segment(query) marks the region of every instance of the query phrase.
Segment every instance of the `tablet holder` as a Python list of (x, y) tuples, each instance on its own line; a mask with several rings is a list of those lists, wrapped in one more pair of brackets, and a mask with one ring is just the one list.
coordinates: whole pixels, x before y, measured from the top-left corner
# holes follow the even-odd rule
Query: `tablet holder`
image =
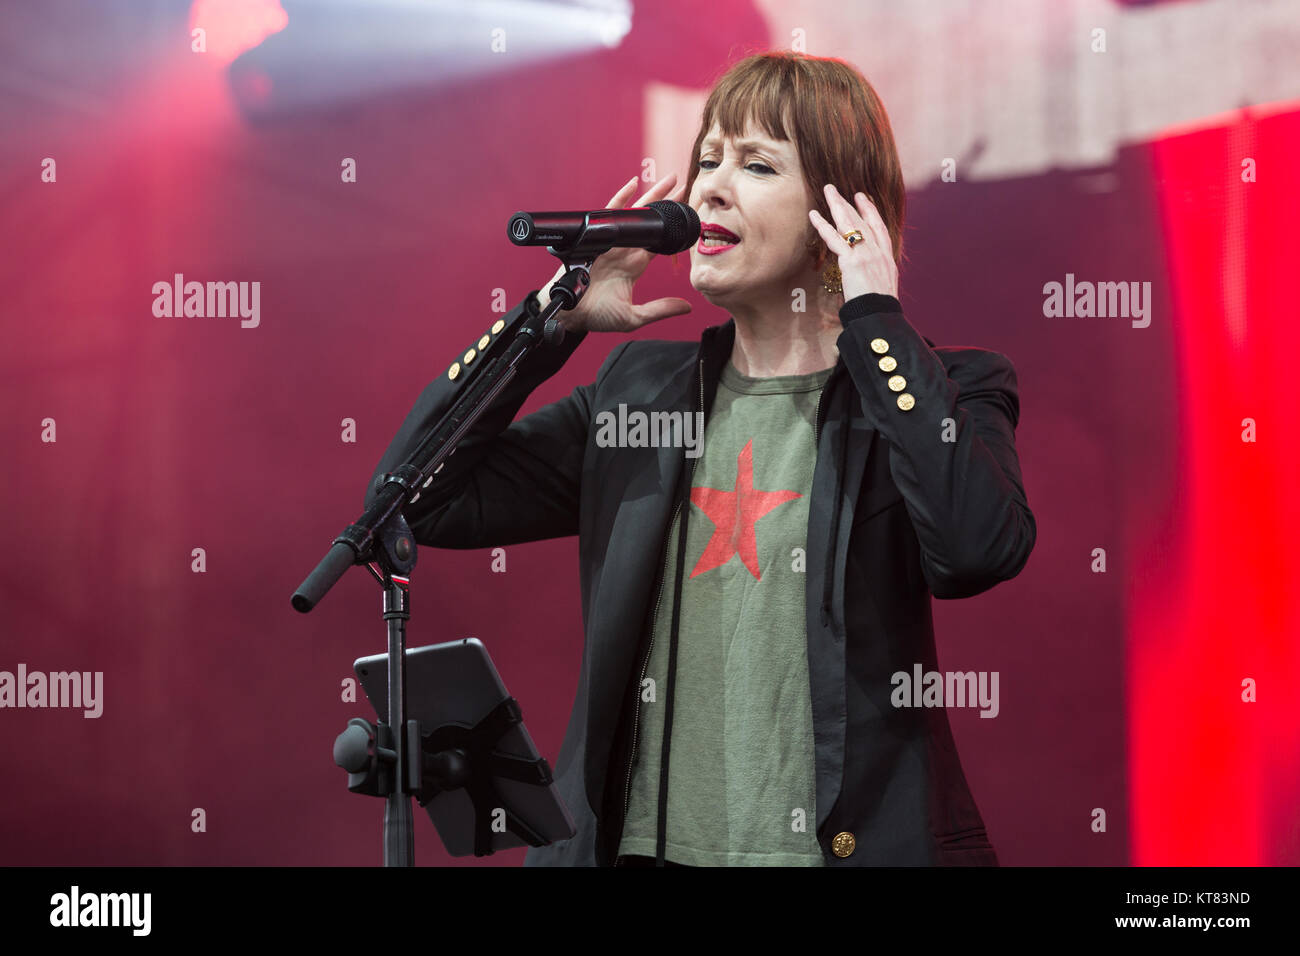
[[(467, 788), (476, 810), (475, 853), (484, 848), (485, 793), (491, 792), (491, 773), (522, 774), (533, 781), (536, 767), (520, 767), (518, 758), (506, 758), (484, 751), (484, 743), (500, 723), (518, 719), (518, 705), (488, 715), (493, 722), (482, 728), (411, 728), (406, 716), (406, 623), (409, 619), (409, 575), (417, 560), (416, 540), (403, 514), (403, 506), (431, 484), (459, 441), (516, 374), (521, 360), (540, 344), (557, 345), (564, 339), (564, 326), (554, 317), (560, 309), (573, 310), (588, 288), (593, 260), (613, 246), (588, 240), (571, 249), (547, 248), (565, 264), (565, 273), (553, 283), (546, 307), (526, 307), (514, 325), (517, 335), (501, 355), (479, 369), (477, 378), (464, 390), (441, 420), (422, 437), (404, 464), (388, 474), (365, 513), (335, 538), (329, 551), (290, 599), (295, 610), (309, 613), (350, 567), (362, 563), (383, 589), (383, 612), (388, 634), (388, 720), (376, 726), (366, 723), (368, 765), (361, 765), (361, 727), (355, 719), (335, 742), (335, 755), (348, 761), (350, 790), (358, 773), (360, 791), (384, 797), (383, 856), (384, 866), (413, 866), (414, 854), (411, 797), (421, 798), (422, 804), (455, 782)], [(537, 836), (524, 823), (507, 815), (507, 825), (527, 841)], [(396, 746), (390, 728), (407, 727), (400, 746)], [(425, 745), (435, 747), (426, 760)]]
[[(545, 787), (554, 781), (545, 758), (530, 759), (495, 750), (504, 733), (523, 721), (520, 708), (514, 697), (506, 697), (474, 726), (452, 721), (426, 732), (416, 720), (406, 721), (406, 746), (412, 758), (407, 764), (406, 789), (423, 808), (439, 794), (465, 788), (474, 808), (474, 855), (490, 855), (494, 812), (503, 811), (505, 828), (531, 846), (544, 846), (547, 840), (514, 813), (497, 791), (494, 781), (502, 778)], [(362, 718), (353, 718), (334, 744), (334, 761), (349, 772), (348, 789), (355, 793), (387, 797), (394, 791), (396, 752), (390, 727), (385, 723), (374, 724)]]

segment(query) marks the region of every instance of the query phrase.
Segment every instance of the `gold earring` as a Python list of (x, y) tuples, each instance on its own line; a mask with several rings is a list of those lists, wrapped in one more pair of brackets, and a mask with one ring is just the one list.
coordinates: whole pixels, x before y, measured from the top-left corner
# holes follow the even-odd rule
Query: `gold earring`
[(842, 276), (841, 271), (837, 263), (831, 262), (826, 265), (821, 274), (823, 287), (827, 293), (837, 294), (842, 292)]

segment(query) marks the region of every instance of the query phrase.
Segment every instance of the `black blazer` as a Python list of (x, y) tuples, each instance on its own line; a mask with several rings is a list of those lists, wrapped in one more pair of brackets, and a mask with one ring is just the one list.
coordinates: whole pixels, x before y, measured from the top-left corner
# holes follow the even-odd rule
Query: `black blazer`
[[(869, 293), (850, 300), (840, 310), (839, 360), (822, 394), (807, 541), (807, 636), (815, 746), (817, 835), (827, 866), (997, 864), (997, 858), (963, 774), (943, 708), (894, 708), (892, 674), (937, 670), (930, 600), (974, 596), (1019, 573), (1033, 548), (1037, 528), (1025, 497), (1014, 439), (1020, 409), (1014, 367), (1002, 354), (975, 348), (938, 348), (910, 325), (894, 297)], [(556, 764), (556, 783), (578, 826), (575, 838), (528, 852), (524, 865), (612, 865), (620, 836), (650, 607), (672, 515), (688, 484), (683, 448), (600, 448), (594, 420), (602, 410), (708, 412), (734, 341), (734, 320), (705, 329), (700, 343), (625, 339), (612, 349), (594, 381), (512, 424), (527, 394), (561, 367), (587, 335), (570, 333), (559, 346), (534, 351), (429, 487), (404, 511), (418, 542), (439, 547), (475, 549), (578, 534), (585, 644), (576, 700)], [(509, 338), (489, 331), (486, 350), (444, 372), (424, 390), (376, 469), (365, 503), (409, 452), (413, 438), (433, 424)], [(535, 291), (505, 318), (505, 328), (538, 306)]]

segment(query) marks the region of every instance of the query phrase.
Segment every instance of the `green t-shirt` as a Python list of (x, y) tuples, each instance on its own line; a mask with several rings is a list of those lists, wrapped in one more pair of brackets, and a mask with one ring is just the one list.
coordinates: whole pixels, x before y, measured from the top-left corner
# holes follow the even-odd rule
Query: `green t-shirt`
[[(730, 362), (723, 369), (694, 473), (682, 593), (669, 777), (665, 856), (668, 861), (695, 866), (765, 865), (824, 866), (816, 834), (814, 741), (807, 654), (804, 569), (810, 492), (816, 455), (814, 425), (819, 395), (832, 370), (767, 378), (743, 377)], [(637, 750), (619, 854), (654, 855), (679, 516), (670, 531), (662, 596), (653, 624), (654, 640), (646, 673), (654, 692), (642, 689)]]

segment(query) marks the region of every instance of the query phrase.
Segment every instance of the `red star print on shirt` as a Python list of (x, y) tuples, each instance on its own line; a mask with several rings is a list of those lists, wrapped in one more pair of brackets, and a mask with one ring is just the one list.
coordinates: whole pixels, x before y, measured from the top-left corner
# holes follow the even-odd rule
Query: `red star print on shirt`
[(715, 526), (712, 537), (691, 574), (691, 578), (724, 564), (736, 553), (756, 580), (761, 580), (758, 565), (755, 526), (757, 520), (783, 503), (803, 496), (791, 490), (761, 491), (753, 489), (752, 438), (738, 456), (737, 475), (733, 491), (696, 487), (691, 490), (691, 501), (702, 509)]

